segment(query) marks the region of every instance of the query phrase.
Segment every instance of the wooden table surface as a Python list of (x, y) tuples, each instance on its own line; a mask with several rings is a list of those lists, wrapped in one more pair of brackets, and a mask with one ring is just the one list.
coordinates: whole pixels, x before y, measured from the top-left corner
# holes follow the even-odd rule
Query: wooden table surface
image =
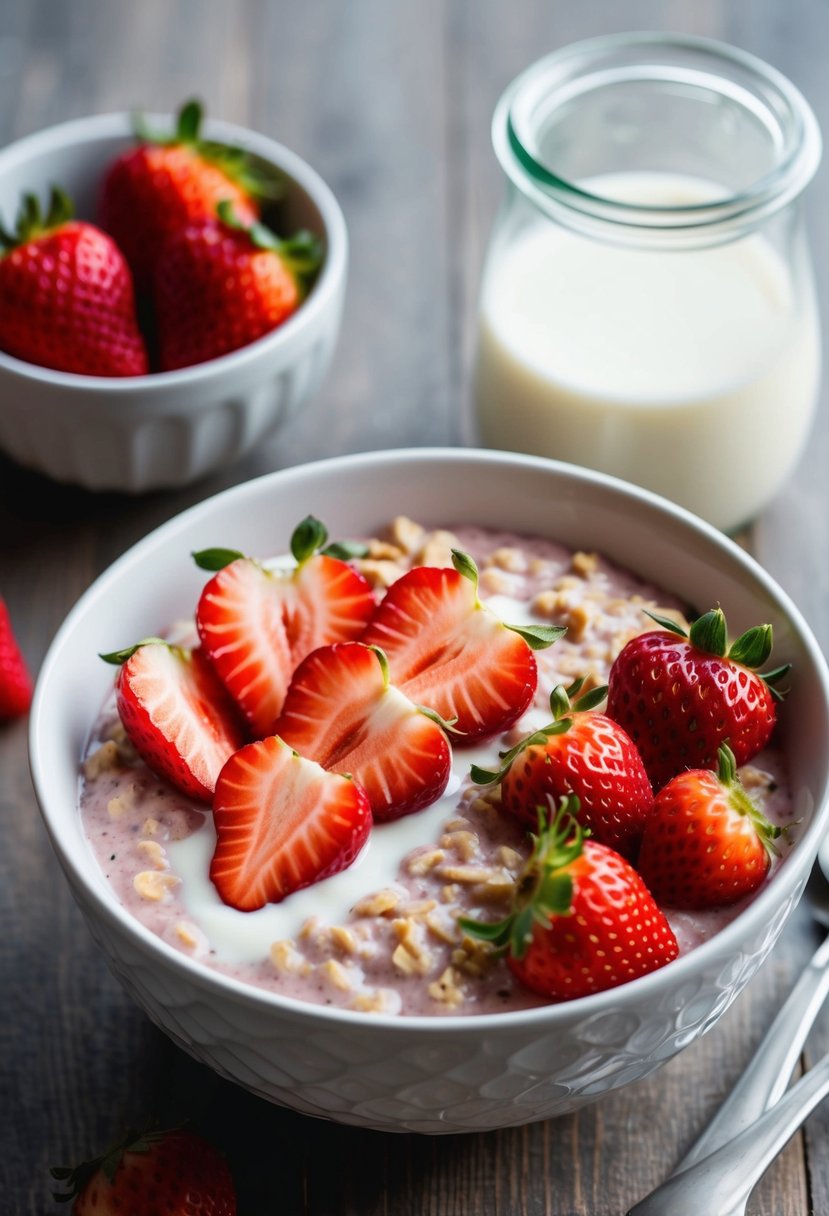
[[(26, 655), (36, 670), (67, 609), (102, 569), (147, 531), (208, 494), (254, 475), (326, 455), (385, 447), (469, 442), (468, 395), (477, 281), (502, 182), (489, 145), (490, 113), (504, 85), (539, 54), (578, 38), (625, 29), (674, 29), (726, 39), (773, 62), (801, 87), (827, 127), (829, 7), (820, 0), (742, 3), (725, 0), (593, 0), (577, 5), (541, 0), (398, 0), (321, 0), (302, 6), (256, 0), (143, 0), (139, 5), (89, 0), (3, 0), (0, 4), (0, 144), (65, 118), (144, 105), (169, 110), (194, 93), (204, 98), (213, 114), (269, 132), (310, 160), (330, 183), (344, 207), (353, 246), (346, 318), (333, 368), (314, 407), (250, 458), (187, 490), (132, 499), (59, 487), (0, 458), (0, 592), (7, 598)], [(146, 1116), (187, 1117), (225, 1150), (238, 1183), (241, 1215), (438, 1216), (618, 1216), (662, 1178), (727, 1092), (818, 938), (805, 909), (799, 911), (763, 971), (712, 1032), (652, 1077), (568, 1118), (493, 1134), (434, 1139), (376, 1134), (313, 1121), (263, 1103), (197, 1065), (154, 1029), (109, 975), (69, 895), (39, 820), (27, 770), (26, 723), (0, 728), (0, 904), (3, 916), (0, 938), (0, 1210), (38, 1215), (59, 1210), (49, 1198), (48, 1164), (85, 1156)], [(824, 645), (829, 639), (827, 532), (829, 525), (829, 425), (822, 415), (805, 460), (788, 489), (746, 537), (755, 555), (797, 600)], [(768, 1173), (749, 1204), (752, 1216), (829, 1213), (829, 1113), (817, 1113)], [(811, 188), (808, 210), (820, 288), (829, 276), (829, 194), (824, 173)], [(813, 1033), (805, 1065), (829, 1047), (829, 1018)]]

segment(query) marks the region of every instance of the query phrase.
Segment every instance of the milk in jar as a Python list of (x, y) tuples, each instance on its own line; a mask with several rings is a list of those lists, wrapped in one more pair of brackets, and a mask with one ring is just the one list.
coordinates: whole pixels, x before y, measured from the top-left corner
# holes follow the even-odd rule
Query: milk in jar
[(777, 72), (742, 52), (700, 39), (629, 35), (588, 41), (543, 59), (510, 86), (495, 113), (492, 142), (508, 178), (507, 198), (492, 235), (481, 286), (474, 394), (479, 437), (487, 446), (548, 456), (618, 476), (668, 497), (724, 529), (734, 529), (756, 517), (786, 482), (804, 451), (816, 407), (820, 378), (820, 326), (799, 198), (820, 157), (820, 138), (813, 115), (796, 89)]

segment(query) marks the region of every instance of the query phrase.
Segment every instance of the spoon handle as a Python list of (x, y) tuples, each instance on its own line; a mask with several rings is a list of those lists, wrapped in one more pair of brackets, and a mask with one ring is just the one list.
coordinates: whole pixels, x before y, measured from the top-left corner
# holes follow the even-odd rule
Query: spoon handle
[(680, 1174), (675, 1174), (629, 1211), (628, 1216), (698, 1216), (702, 1213), (717, 1213), (721, 1216), (741, 1216), (753, 1187), (792, 1135), (829, 1091), (829, 1054), (795, 1084), (781, 1100), (741, 1133), (711, 1154)]
[(813, 956), (771, 1025), (749, 1064), (707, 1127), (672, 1172), (672, 1177), (694, 1165), (740, 1133), (780, 1099), (786, 1090), (808, 1034), (829, 992), (829, 936)]

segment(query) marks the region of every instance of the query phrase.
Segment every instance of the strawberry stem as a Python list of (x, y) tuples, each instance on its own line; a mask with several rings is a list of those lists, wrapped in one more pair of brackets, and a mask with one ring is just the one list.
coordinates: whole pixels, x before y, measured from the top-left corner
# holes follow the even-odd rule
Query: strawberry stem
[(290, 545), (291, 552), (298, 564), (302, 564), (324, 546), (328, 539), (328, 532), (324, 524), (313, 516), (309, 515), (296, 526), (291, 538)]
[(167, 646), (168, 644), (164, 639), (157, 637), (148, 637), (133, 645), (114, 652), (104, 653), (99, 653), (99, 658), (110, 664), (119, 666), (126, 662), (143, 646), (149, 644), (159, 644)]
[(27, 191), (22, 197), (12, 233), (0, 225), (0, 251), (5, 252), (34, 240), (48, 232), (61, 226), (72, 218), (74, 211), (71, 199), (59, 186), (52, 184), (49, 200), (45, 216), (41, 212), (40, 202), (36, 194)]
[(322, 259), (323, 247), (321, 241), (309, 231), (302, 229), (289, 238), (281, 239), (270, 229), (260, 222), (246, 223), (236, 215), (231, 199), (223, 199), (217, 206), (217, 214), (221, 222), (236, 231), (245, 233), (256, 248), (274, 253), (296, 279), (305, 284), (318, 269)]
[(244, 558), (244, 553), (233, 549), (217, 547), (191, 552), (191, 556), (199, 568), (213, 572), (223, 569), (234, 561)]
[(165, 147), (182, 146), (192, 148), (198, 155), (218, 168), (249, 195), (258, 200), (273, 201), (282, 198), (285, 192), (285, 179), (281, 172), (272, 165), (260, 160), (240, 147), (202, 139), (200, 134), (204, 108), (198, 99), (188, 99), (179, 110), (172, 133), (162, 133), (153, 129), (140, 111), (132, 114), (133, 133), (141, 143)]
[(471, 936), (487, 941), (501, 954), (508, 948), (513, 958), (521, 959), (531, 943), (535, 924), (547, 926), (553, 917), (570, 914), (574, 887), (569, 867), (582, 853), (585, 833), (576, 817), (580, 808), (578, 797), (570, 796), (562, 799), (558, 810), (550, 822), (546, 820), (544, 808), (538, 807), (539, 831), (533, 838), (533, 850), (517, 882), (512, 911), (500, 922), (488, 923), (465, 917), (458, 918), (459, 926)]
[(726, 743), (718, 749), (718, 764), (717, 777), (727, 792), (729, 804), (733, 810), (749, 819), (767, 852), (772, 856), (778, 854), (773, 842), (784, 832), (781, 827), (770, 822), (744, 788), (739, 777), (734, 753)]

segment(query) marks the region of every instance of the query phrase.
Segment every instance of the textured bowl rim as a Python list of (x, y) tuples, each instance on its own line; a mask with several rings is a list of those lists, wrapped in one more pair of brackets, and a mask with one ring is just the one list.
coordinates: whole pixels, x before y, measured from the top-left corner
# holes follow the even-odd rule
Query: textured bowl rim
[[(0, 369), (22, 378), (85, 393), (117, 393), (126, 398), (121, 408), (128, 408), (131, 395), (145, 394), (151, 385), (170, 390), (182, 384), (196, 389), (202, 381), (220, 374), (243, 372), (248, 364), (289, 344), (312, 325), (338, 290), (347, 268), (348, 238), (344, 215), (334, 193), (317, 171), (296, 153), (266, 135), (232, 123), (205, 118), (204, 131), (209, 138), (240, 146), (285, 172), (316, 205), (322, 217), (326, 248), (322, 267), (311, 291), (294, 314), (275, 330), (237, 350), (191, 367), (130, 377), (92, 376), (44, 368), (0, 351)], [(60, 148), (133, 135), (132, 114), (122, 111), (68, 120), (23, 137), (0, 149), (0, 177), (9, 169), (26, 163), (29, 158)], [(148, 121), (155, 123), (171, 122), (170, 114), (147, 114)]]
[[(40, 762), (39, 738), (47, 727), (49, 685), (54, 667), (59, 666), (65, 636), (137, 559), (172, 539), (206, 508), (231, 499), (257, 499), (275, 482), (301, 481), (310, 473), (329, 472), (335, 477), (343, 468), (363, 470), (367, 478), (379, 464), (465, 463), (479, 467), (534, 469), (596, 489), (601, 488), (652, 509), (710, 542), (761, 587), (785, 617), (813, 665), (825, 704), (829, 707), (829, 669), (812, 631), (791, 599), (758, 562), (710, 524), (653, 493), (604, 474), (544, 458), (470, 448), (416, 448), (353, 454), (330, 458), (280, 470), (229, 488), (179, 513), (131, 547), (93, 582), (73, 607), (54, 638), (41, 667), (31, 713), (29, 736), (30, 770), (41, 813), (62, 866), (110, 924), (126, 934), (144, 954), (178, 972), (200, 988), (244, 1004), (309, 1020), (309, 1024), (360, 1026), (405, 1035), (415, 1030), (428, 1035), (510, 1032), (526, 1027), (551, 1029), (615, 1009), (628, 991), (641, 999), (656, 998), (661, 988), (677, 985), (717, 953), (735, 954), (746, 931), (761, 929), (784, 897), (783, 884), (790, 895), (811, 863), (829, 821), (829, 773), (807, 829), (798, 842), (797, 853), (745, 910), (716, 934), (664, 968), (614, 988), (576, 1000), (520, 1010), (458, 1015), (398, 1015), (370, 1014), (306, 1002), (237, 980), (187, 957), (147, 929), (121, 905), (110, 887), (106, 899), (64, 847), (61, 835), (64, 799), (50, 788), (49, 775)], [(73, 791), (72, 806), (78, 811)]]

